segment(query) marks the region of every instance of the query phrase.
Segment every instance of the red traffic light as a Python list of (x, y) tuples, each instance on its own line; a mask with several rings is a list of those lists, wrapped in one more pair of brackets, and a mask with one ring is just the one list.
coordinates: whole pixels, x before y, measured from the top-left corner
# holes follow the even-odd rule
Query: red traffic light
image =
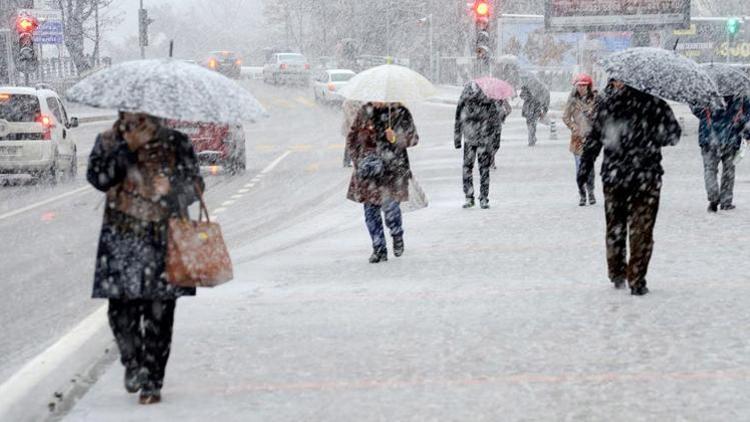
[(484, 18), (489, 17), (491, 12), (491, 8), (490, 3), (486, 0), (476, 0), (473, 9), (477, 18)]
[(38, 26), (38, 20), (32, 16), (24, 15), (19, 15), (16, 21), (16, 28), (19, 33), (30, 33), (36, 30)]

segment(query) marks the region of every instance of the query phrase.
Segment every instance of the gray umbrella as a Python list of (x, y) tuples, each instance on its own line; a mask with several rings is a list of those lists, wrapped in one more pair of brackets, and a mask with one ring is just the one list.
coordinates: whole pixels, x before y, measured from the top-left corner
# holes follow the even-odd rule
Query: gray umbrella
[(69, 89), (66, 94), (66, 98), (71, 101), (95, 107), (146, 113), (154, 116), (185, 121), (227, 123), (240, 123), (257, 119), (266, 115), (264, 108), (250, 93), (235, 82), (217, 73), (196, 65), (172, 59), (154, 59), (131, 61), (118, 64), (90, 75)]
[(546, 85), (537, 78), (537, 76), (529, 72), (523, 72), (521, 76), (521, 88), (526, 87), (534, 98), (546, 108), (548, 108), (550, 104), (550, 90)]
[(669, 50), (654, 48), (641, 47), (627, 49), (613, 54), (602, 60), (602, 64), (611, 79), (617, 79), (629, 86), (645, 93), (659, 97), (666, 100), (703, 105), (713, 105), (722, 104), (716, 85), (708, 74), (695, 62)]
[(704, 64), (700, 66), (709, 74), (716, 84), (719, 92), (723, 96), (750, 95), (750, 79), (744, 74), (728, 64), (716, 63), (718, 64)]

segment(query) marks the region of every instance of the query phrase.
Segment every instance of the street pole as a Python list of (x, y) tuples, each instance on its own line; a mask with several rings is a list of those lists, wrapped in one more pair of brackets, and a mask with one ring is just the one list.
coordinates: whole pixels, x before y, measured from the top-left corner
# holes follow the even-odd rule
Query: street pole
[(430, 79), (435, 83), (434, 62), (434, 40), (433, 19), (433, 15), (431, 12), (428, 17), (429, 21), (429, 63)]
[[(140, 53), (141, 59), (145, 59), (145, 45), (144, 47), (142, 40), (140, 43), (139, 41), (140, 47)], [(144, 7), (143, 0), (140, 0), (139, 20), (139, 31), (141, 30), (140, 25), (141, 25), (140, 18), (140, 9), (141, 11)]]

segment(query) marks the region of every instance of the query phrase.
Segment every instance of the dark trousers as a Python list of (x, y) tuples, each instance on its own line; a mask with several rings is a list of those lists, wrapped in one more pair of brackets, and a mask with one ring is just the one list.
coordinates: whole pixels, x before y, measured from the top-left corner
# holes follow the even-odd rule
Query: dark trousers
[(526, 121), (528, 133), (528, 146), (534, 146), (537, 141), (536, 133), (537, 129), (537, 124), (538, 118), (532, 118), (526, 117)]
[(488, 199), (490, 182), (490, 169), (494, 150), (491, 145), (482, 146), (474, 145), (464, 145), (464, 151), (463, 174), (463, 188), (466, 198), (474, 198), (475, 194), (473, 180), (473, 172), (475, 160), (479, 163), (480, 183), (480, 199)]
[(382, 205), (364, 204), (365, 221), (372, 240), (373, 249), (376, 251), (382, 251), (386, 249), (386, 243), (382, 217), (381, 213), (385, 215), (385, 223), (388, 227), (392, 236), (403, 236), (402, 219), (402, 215), (399, 202), (389, 201)]
[[(733, 146), (721, 145), (723, 146), (705, 146), (701, 148), (704, 166), (704, 178), (708, 201), (714, 203), (719, 203), (723, 206), (732, 204), (733, 200), (733, 192), (735, 181), (735, 167), (734, 158), (739, 150)], [(721, 184), (719, 187), (718, 174), (720, 163), (722, 167)]]
[[(585, 184), (580, 184), (577, 182), (580, 196), (584, 198), (586, 197), (586, 193), (588, 192), (589, 196), (592, 197), (594, 196), (595, 186), (595, 172), (593, 168), (589, 173), (589, 177)], [(580, 166), (581, 160), (581, 156), (574, 154), (575, 163), (576, 167), (576, 174), (577, 176)]]
[(129, 368), (139, 368), (146, 371), (147, 377), (145, 386), (152, 389), (160, 389), (163, 384), (166, 366), (170, 352), (176, 300), (128, 300), (110, 299), (108, 312), (109, 322), (120, 351), (122, 364)]
[[(604, 187), (606, 219), (606, 241), (609, 276), (612, 281), (617, 280), (627, 279), (632, 287), (645, 286), (648, 267), (652, 254), (654, 242), (653, 233), (659, 206), (661, 183), (660, 179), (633, 187)], [(630, 260), (627, 259), (627, 246), (628, 240), (630, 245)]]

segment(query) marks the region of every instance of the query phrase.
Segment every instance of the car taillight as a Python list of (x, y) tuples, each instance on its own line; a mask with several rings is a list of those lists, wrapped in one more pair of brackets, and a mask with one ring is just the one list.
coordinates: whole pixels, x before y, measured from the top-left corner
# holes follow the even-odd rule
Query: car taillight
[(286, 70), (288, 66), (286, 65), (288, 64), (281, 64), (280, 67), (281, 70)]
[(237, 59), (235, 63), (237, 66), (241, 66), (242, 62), (242, 61), (238, 59), (238, 61)]
[(217, 67), (217, 63), (216, 60), (212, 59), (208, 62), (209, 68), (214, 69)]
[(304, 67), (306, 71), (307, 70), (310, 70), (310, 64), (308, 64), (306, 63)]
[(41, 124), (44, 130), (43, 135), (43, 140), (52, 140), (52, 129), (55, 125), (51, 117), (44, 115), (39, 115), (36, 120), (36, 122)]
[(328, 85), (327, 86), (329, 91), (336, 91), (336, 87), (334, 83), (328, 83)]

